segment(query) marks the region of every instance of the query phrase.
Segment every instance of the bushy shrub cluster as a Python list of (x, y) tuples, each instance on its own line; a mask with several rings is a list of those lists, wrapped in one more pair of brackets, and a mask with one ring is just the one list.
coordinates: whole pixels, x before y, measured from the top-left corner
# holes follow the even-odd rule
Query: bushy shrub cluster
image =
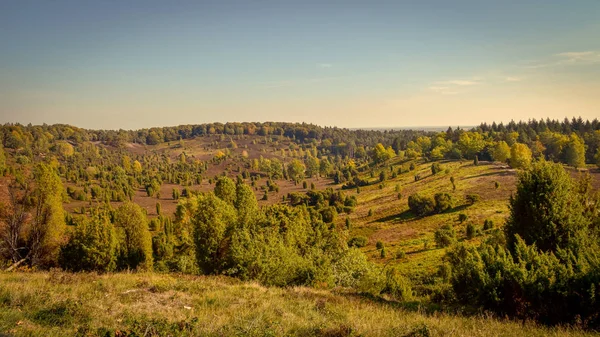
[(454, 204), (452, 196), (447, 193), (439, 193), (435, 194), (433, 198), (427, 196), (423, 196), (417, 193), (418, 194), (413, 194), (408, 197), (408, 205), (410, 209), (415, 215), (420, 216), (430, 215), (431, 214), (444, 212), (453, 208)]
[[(534, 319), (548, 324), (565, 323), (575, 323), (596, 328), (600, 326), (600, 239), (598, 230), (600, 203), (597, 194), (592, 194), (587, 181), (577, 183), (571, 179), (568, 173), (559, 165), (542, 161), (533, 164), (532, 168), (520, 174), (515, 195), (510, 200), (510, 216), (503, 230), (507, 240), (490, 239), (477, 247), (465, 244), (457, 245), (445, 255), (451, 270), (450, 281), (457, 299), (464, 303), (477, 305), (500, 314), (527, 319)], [(489, 221), (486, 227), (491, 228)]]

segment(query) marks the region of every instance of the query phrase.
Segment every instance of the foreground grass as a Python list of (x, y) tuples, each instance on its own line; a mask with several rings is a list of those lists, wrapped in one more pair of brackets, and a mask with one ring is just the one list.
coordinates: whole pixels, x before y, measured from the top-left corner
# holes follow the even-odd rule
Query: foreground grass
[(399, 304), (374, 301), (348, 292), (320, 290), (302, 287), (288, 288), (266, 288), (254, 283), (245, 283), (231, 278), (182, 276), (154, 274), (74, 274), (59, 272), (39, 272), (35, 273), (0, 273), (0, 335), (17, 336), (279, 336), (291, 335), (310, 336), (585, 336), (586, 332), (570, 329), (541, 327), (533, 324), (526, 324), (483, 317), (464, 317), (438, 313), (425, 314), (419, 310), (404, 309)]

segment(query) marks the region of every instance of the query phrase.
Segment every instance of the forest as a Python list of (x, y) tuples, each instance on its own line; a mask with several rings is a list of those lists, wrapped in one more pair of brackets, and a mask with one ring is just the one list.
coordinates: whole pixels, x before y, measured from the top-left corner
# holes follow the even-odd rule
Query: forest
[[(238, 334), (228, 330), (202, 331), (202, 317), (190, 322), (180, 317), (138, 318), (119, 322), (112, 316), (103, 323), (81, 313), (91, 308), (74, 300), (56, 299), (49, 308), (16, 291), (15, 278), (46, 278), (57, 288), (72, 282), (84, 284), (87, 276), (105, 283), (123, 276), (160, 284), (132, 287), (153, 293), (192, 292), (186, 282), (217, 282), (210, 287), (252, 284), (272, 292), (303, 289), (341, 297), (330, 304), (316, 304), (318, 310), (357, 298), (371, 305), (385, 305), (386, 314), (417, 307), (427, 313), (475, 320), (487, 314), (503, 324), (524, 321), (522, 335), (583, 334), (600, 330), (600, 121), (576, 119), (550, 120), (481, 124), (469, 130), (454, 127), (438, 133), (413, 130), (367, 131), (294, 123), (217, 123), (132, 130), (90, 130), (68, 125), (33, 125), (5, 124), (0, 127), (0, 273), (0, 320), (0, 331), (20, 335), (47, 333), (57, 326), (80, 335), (145, 335), (143, 321), (153, 321), (150, 335)], [(349, 318), (338, 325), (312, 331), (306, 335), (359, 335), (370, 330)], [(399, 334), (388, 332), (380, 334), (415, 336), (437, 335), (446, 328), (426, 319)], [(259, 331), (273, 329), (273, 335), (300, 333), (283, 323), (277, 328), (261, 321)], [(162, 291), (160, 277), (169, 278)], [(482, 335), (494, 333), (491, 324)], [(465, 327), (464, 334), (475, 334)]]

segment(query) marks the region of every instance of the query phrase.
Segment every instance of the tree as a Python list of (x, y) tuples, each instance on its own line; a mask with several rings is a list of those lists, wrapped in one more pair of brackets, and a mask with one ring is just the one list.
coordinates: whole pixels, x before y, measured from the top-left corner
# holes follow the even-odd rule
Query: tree
[(308, 156), (305, 160), (306, 170), (306, 175), (311, 178), (319, 173), (319, 159), (312, 156)]
[(197, 207), (192, 219), (192, 223), (194, 230), (194, 239), (196, 246), (196, 256), (198, 265), (205, 274), (212, 274), (218, 272), (224, 264), (225, 252), (226, 247), (225, 245), (226, 233), (234, 226), (237, 221), (236, 212), (232, 204), (225, 201), (212, 193), (208, 193), (197, 197)]
[(566, 164), (572, 166), (576, 168), (585, 167), (585, 159), (586, 147), (583, 140), (578, 136), (574, 132), (570, 136), (569, 141), (564, 148), (564, 159)]
[(524, 144), (520, 143), (515, 143), (511, 148), (511, 154), (510, 163), (511, 167), (516, 168), (526, 168), (530, 166), (532, 158), (532, 153), (528, 146)]
[(140, 162), (136, 160), (135, 160), (133, 164), (133, 169), (134, 173), (138, 174), (142, 172), (142, 166)]
[(69, 157), (73, 155), (74, 153), (74, 149), (72, 145), (65, 141), (61, 141), (56, 143), (55, 148), (56, 152), (63, 157)]
[(447, 247), (453, 244), (456, 240), (456, 235), (454, 229), (451, 225), (447, 224), (443, 225), (434, 232), (434, 239), (438, 247)]
[(62, 268), (73, 271), (101, 271), (103, 272), (115, 270), (116, 266), (117, 254), (117, 239), (115, 229), (106, 214), (96, 211), (91, 218), (82, 217), (72, 233), (67, 244), (61, 248), (60, 258), (59, 260)]
[(131, 160), (129, 156), (125, 155), (124, 154), (121, 158), (121, 164), (123, 169), (128, 172), (131, 170)]
[(408, 197), (408, 205), (411, 211), (415, 214), (419, 216), (423, 216), (429, 214), (433, 212), (435, 208), (435, 204), (434, 200), (430, 197), (425, 197), (418, 194), (413, 194)]
[(526, 170), (519, 174), (516, 194), (511, 197), (509, 202), (510, 214), (505, 226), (506, 239), (511, 244), (515, 243), (516, 235), (520, 236), (528, 245), (534, 244), (540, 249), (546, 251), (554, 251), (559, 248), (566, 248), (579, 230), (586, 227), (589, 221), (583, 214), (584, 208), (579, 197), (576, 192), (576, 186), (568, 174), (561, 165), (543, 161), (532, 164), (531, 170)]
[(293, 159), (288, 165), (287, 167), (288, 177), (292, 180), (296, 182), (297, 182), (304, 178), (305, 167), (303, 163), (297, 159)]
[(233, 180), (227, 177), (219, 177), (216, 183), (214, 190), (214, 194), (222, 200), (232, 205), (236, 202), (236, 186)]
[(434, 196), (435, 205), (434, 209), (436, 213), (441, 213), (446, 211), (450, 209), (454, 206), (454, 203), (452, 198), (450, 194), (446, 193), (436, 193)]
[(114, 222), (116, 227), (121, 231), (119, 248), (120, 252), (118, 263), (121, 268), (138, 269), (152, 270), (153, 262), (151, 235), (148, 228), (147, 219), (140, 206), (131, 202), (126, 202), (116, 210)]
[(35, 188), (32, 194), (34, 200), (34, 208), (32, 211), (32, 218), (28, 238), (30, 253), (29, 257), (33, 266), (51, 266), (56, 264), (60, 248), (64, 241), (64, 233), (66, 227), (62, 199), (64, 191), (62, 183), (56, 171), (48, 165), (44, 164), (38, 164), (34, 170)]
[(457, 145), (463, 155), (467, 159), (473, 159), (477, 153), (483, 150), (485, 144), (482, 133), (472, 132), (463, 132), (459, 137)]
[(436, 162), (432, 164), (431, 169), (432, 175), (438, 174), (437, 173), (442, 171), (442, 168), (440, 164)]
[(375, 163), (382, 163), (392, 158), (396, 155), (394, 150), (390, 147), (386, 148), (380, 143), (378, 143), (374, 148), (371, 154), (371, 156), (373, 159)]
[(242, 183), (236, 185), (236, 196), (235, 207), (238, 213), (238, 219), (240, 223), (245, 223), (256, 217), (259, 210), (257, 201), (255, 195), (250, 186)]
[(62, 206), (63, 186), (56, 172), (51, 166), (44, 164), (38, 164), (32, 172), (33, 176), (24, 176), (18, 171), (16, 179), (8, 184), (8, 202), (0, 207), (0, 254), (13, 263), (13, 267), (28, 261), (30, 265), (41, 267), (50, 267), (56, 265), (60, 248), (64, 240), (65, 222), (64, 211)]
[(507, 161), (511, 156), (511, 150), (507, 143), (504, 141), (498, 141), (500, 142), (496, 143), (492, 150), (491, 154), (494, 161), (496, 161), (506, 163)]
[(6, 158), (4, 149), (1, 142), (0, 143), (0, 176), (2, 176), (6, 167)]

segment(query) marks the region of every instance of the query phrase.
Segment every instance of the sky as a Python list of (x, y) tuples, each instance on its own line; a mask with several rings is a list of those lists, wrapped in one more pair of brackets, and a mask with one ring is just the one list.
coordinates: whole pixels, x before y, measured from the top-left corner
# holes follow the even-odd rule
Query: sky
[(91, 129), (129, 129), (214, 122), (270, 121), (307, 122), (325, 126), (368, 127), (475, 125), (483, 122), (572, 117), (600, 118), (600, 0), (550, 0), (294, 1), (196, 1), (115, 0), (93, 1), (52, 1), (0, 0), (0, 123), (64, 123)]

